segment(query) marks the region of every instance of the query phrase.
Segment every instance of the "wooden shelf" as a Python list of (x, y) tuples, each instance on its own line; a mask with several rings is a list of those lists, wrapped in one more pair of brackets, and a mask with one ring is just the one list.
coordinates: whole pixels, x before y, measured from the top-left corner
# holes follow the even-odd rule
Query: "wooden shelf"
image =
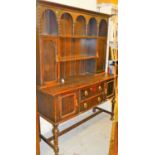
[(71, 61), (82, 60), (95, 59), (97, 58), (96, 54), (95, 56), (81, 56), (77, 55), (79, 56), (71, 56), (73, 57), (70, 56), (66, 57), (62, 57), (58, 58), (58, 61), (62, 62)]
[(97, 39), (99, 37), (95, 36), (65, 36), (61, 35), (58, 37), (63, 38), (80, 38), (78, 39), (83, 38), (85, 38), (88, 39), (86, 38), (90, 39), (88, 38), (93, 39)]
[(67, 38), (80, 39), (101, 39), (105, 40), (106, 38), (107, 37), (99, 36), (72, 36), (66, 35), (68, 36), (60, 35), (54, 35), (44, 34), (39, 35), (42, 37), (53, 38)]
[(99, 37), (98, 38), (98, 39), (102, 39), (105, 40), (107, 38), (102, 36), (101, 36)]
[(74, 39), (78, 38), (76, 39), (83, 39), (81, 38), (88, 39), (101, 39), (105, 40), (107, 38), (103, 36), (63, 36), (61, 35), (58, 37), (63, 38), (76, 38)]
[(41, 34), (40, 37), (48, 38), (52, 38), (50, 39), (55, 38), (59, 38), (59, 36), (57, 35), (53, 35), (45, 34)]

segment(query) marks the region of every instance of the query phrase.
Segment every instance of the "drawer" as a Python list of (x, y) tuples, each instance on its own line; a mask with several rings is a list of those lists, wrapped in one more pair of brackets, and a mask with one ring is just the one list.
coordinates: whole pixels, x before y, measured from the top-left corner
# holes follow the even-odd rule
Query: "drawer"
[(91, 99), (89, 105), (90, 103), (90, 107), (93, 107), (97, 105), (101, 104), (105, 97), (103, 96), (105, 95), (100, 95), (98, 96), (93, 99)]
[(84, 102), (81, 102), (80, 105), (80, 109), (81, 113), (82, 111), (86, 111), (91, 108), (100, 104), (104, 99), (105, 98), (104, 95), (98, 95), (98, 96)]
[(87, 111), (88, 110), (90, 106), (89, 107), (89, 102), (83, 102), (81, 103), (80, 104), (80, 112), (85, 111)]
[(88, 87), (82, 88), (80, 91), (80, 100), (84, 100), (95, 95), (100, 94), (98, 93), (103, 93), (104, 91), (104, 83), (100, 83), (100, 84), (93, 85)]

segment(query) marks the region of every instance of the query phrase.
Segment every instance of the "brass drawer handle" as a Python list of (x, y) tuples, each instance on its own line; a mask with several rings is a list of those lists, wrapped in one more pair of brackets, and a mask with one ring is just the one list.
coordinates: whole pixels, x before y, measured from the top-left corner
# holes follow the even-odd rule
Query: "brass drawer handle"
[(88, 96), (88, 91), (85, 90), (84, 93), (85, 96)]
[(86, 103), (84, 103), (84, 107), (85, 109), (88, 108), (88, 104)]
[(101, 102), (101, 97), (98, 97), (98, 102)]
[(98, 87), (99, 91), (102, 91), (102, 87), (100, 86)]

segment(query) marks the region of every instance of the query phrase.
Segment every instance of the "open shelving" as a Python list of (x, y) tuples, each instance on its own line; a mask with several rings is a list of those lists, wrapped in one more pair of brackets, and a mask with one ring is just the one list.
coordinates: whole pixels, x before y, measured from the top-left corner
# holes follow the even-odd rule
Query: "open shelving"
[(43, 17), (43, 31), (42, 29), (43, 33), (44, 34), (51, 35), (55, 36), (58, 35), (58, 25), (56, 21), (56, 16), (54, 12), (50, 10), (46, 10), (43, 14), (42, 19)]
[[(107, 26), (107, 22), (103, 19), (100, 20), (99, 25), (96, 18), (90, 16), (89, 21), (88, 19), (86, 23), (86, 17), (82, 15), (79, 15), (75, 18), (73, 18), (72, 14), (68, 12), (61, 13), (59, 21), (58, 22), (57, 17), (55, 12), (49, 9), (48, 9), (43, 12), (42, 17), (42, 31), (40, 35), (43, 39), (42, 46), (44, 58), (43, 62), (47, 62), (42, 66), (43, 79), (44, 82), (60, 81), (60, 79), (65, 79), (71, 76), (73, 77), (90, 74), (95, 74), (104, 72), (105, 68), (106, 54)], [(59, 48), (57, 47), (59, 43)]]
[(86, 21), (84, 17), (82, 16), (78, 16), (76, 22), (75, 26), (75, 30), (74, 35), (85, 36), (86, 36)]
[(100, 22), (99, 27), (99, 36), (105, 36), (106, 38), (107, 34), (107, 24), (105, 20), (103, 18)]
[(88, 28), (88, 36), (97, 36), (97, 22), (95, 18), (91, 18), (89, 21)]
[(73, 35), (73, 21), (72, 16), (68, 13), (64, 13), (61, 17), (61, 22), (60, 20), (61, 24), (61, 34), (64, 35)]

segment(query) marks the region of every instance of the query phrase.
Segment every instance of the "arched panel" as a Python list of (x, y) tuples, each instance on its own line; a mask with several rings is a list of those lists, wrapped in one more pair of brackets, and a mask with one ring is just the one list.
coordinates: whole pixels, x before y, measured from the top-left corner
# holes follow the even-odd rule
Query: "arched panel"
[(43, 48), (43, 52), (44, 70), (43, 68), (44, 73), (43, 76), (44, 74), (43, 80), (44, 78), (44, 82), (47, 82), (56, 80), (56, 50), (55, 43), (51, 41), (46, 40), (45, 39)]
[(79, 35), (84, 36), (86, 35), (86, 21), (84, 17), (82, 16), (78, 16), (76, 20), (75, 29), (74, 28), (75, 32), (74, 31), (75, 35)]
[(68, 13), (64, 13), (63, 15), (62, 13), (61, 20), (61, 34), (64, 35), (72, 35), (73, 33), (73, 20), (72, 16)]
[(99, 26), (99, 36), (106, 36), (107, 34), (107, 22), (103, 19), (102, 19)]
[(91, 18), (89, 21), (88, 26), (88, 35), (91, 36), (97, 36), (97, 22), (95, 18)]
[(58, 26), (55, 13), (53, 11), (49, 10), (45, 10), (45, 12), (43, 14), (43, 32), (44, 34), (57, 35), (58, 33)]

